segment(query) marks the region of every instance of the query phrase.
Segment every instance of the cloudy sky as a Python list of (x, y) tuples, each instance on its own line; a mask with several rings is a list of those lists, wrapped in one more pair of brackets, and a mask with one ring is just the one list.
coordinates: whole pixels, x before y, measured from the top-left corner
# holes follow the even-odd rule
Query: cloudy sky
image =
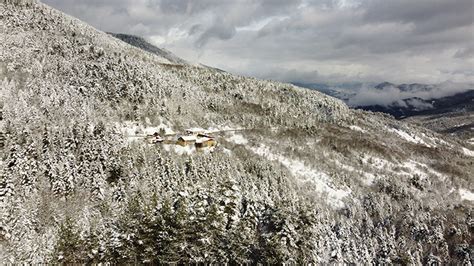
[(418, 82), (427, 83), (437, 83), (446, 81), (474, 83), (474, 5), (472, 0), (172, 0), (42, 0), (47, 4), (83, 20), (101, 30), (139, 35), (145, 37), (158, 46), (167, 48), (182, 58), (220, 68), (234, 73), (292, 82), (320, 83), (389, 81), (396, 83)]

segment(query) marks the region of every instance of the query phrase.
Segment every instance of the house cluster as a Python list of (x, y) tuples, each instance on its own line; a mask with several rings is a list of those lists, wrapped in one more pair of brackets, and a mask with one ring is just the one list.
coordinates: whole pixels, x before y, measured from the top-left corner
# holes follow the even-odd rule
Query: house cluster
[(186, 129), (183, 134), (177, 134), (173, 132), (163, 130), (147, 136), (148, 143), (157, 144), (161, 143), (166, 144), (172, 144), (179, 145), (184, 147), (193, 145), (197, 148), (207, 148), (211, 147), (216, 146), (217, 142), (215, 138), (207, 133), (204, 129), (196, 128)]

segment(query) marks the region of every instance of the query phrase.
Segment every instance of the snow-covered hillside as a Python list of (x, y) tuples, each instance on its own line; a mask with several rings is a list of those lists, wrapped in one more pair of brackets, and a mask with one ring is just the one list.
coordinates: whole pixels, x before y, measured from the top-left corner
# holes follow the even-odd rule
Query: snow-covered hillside
[[(349, 109), (343, 102), (315, 91), (305, 90), (292, 85), (235, 76), (214, 69), (174, 63), (156, 54), (144, 52), (45, 5), (32, 2), (18, 5), (11, 0), (0, 0), (0, 111), (0, 261), (7, 263), (184, 263), (188, 262), (225, 263), (358, 263), (469, 263), (472, 258), (472, 241), (473, 148), (425, 129), (394, 120), (387, 116)], [(152, 144), (145, 139), (154, 133), (172, 136), (193, 128), (203, 128), (218, 144), (202, 152), (193, 146), (177, 146), (170, 142)]]
[(144, 50), (145, 51), (155, 54), (160, 57), (166, 58), (170, 63), (179, 64), (186, 64), (188, 63), (184, 60), (178, 57), (172, 53), (162, 48), (159, 48), (151, 44), (144, 39), (140, 37), (126, 34), (114, 33), (108, 33), (111, 35), (129, 44)]

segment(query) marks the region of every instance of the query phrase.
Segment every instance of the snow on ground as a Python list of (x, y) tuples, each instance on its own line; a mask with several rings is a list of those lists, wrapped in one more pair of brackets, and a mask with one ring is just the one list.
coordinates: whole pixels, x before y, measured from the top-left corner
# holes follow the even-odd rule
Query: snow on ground
[(194, 153), (195, 151), (196, 153), (196, 149), (194, 145), (183, 146), (171, 144), (163, 144), (163, 148), (167, 151), (169, 152), (172, 151), (180, 155), (189, 155)]
[(395, 133), (401, 137), (401, 138), (406, 140), (407, 141), (417, 144), (421, 144), (427, 147), (432, 147), (426, 143), (423, 139), (413, 134), (410, 134), (404, 131), (397, 129), (392, 128), (392, 129), (387, 130), (390, 132)]
[(217, 133), (221, 131), (220, 129), (212, 127), (211, 127), (206, 130), (205, 131), (206, 135), (207, 134)]
[(465, 155), (472, 157), (474, 157), (474, 151), (468, 149), (463, 147), (462, 150)]
[(437, 177), (442, 181), (445, 181), (447, 178), (447, 176), (443, 174), (442, 174), (439, 172), (424, 164), (417, 163), (420, 165), (424, 167), (427, 171), (429, 173)]
[(176, 154), (181, 155), (190, 155), (196, 153), (196, 152), (203, 153), (207, 154), (215, 150), (215, 147), (196, 148), (196, 146), (194, 145), (188, 145), (184, 146), (173, 144), (161, 144), (165, 151), (178, 153)]
[(474, 193), (471, 192), (471, 191), (464, 189), (459, 189), (459, 193), (462, 200), (474, 201)]
[(411, 160), (408, 161), (403, 163), (401, 166), (402, 167), (406, 169), (408, 169), (408, 171), (403, 171), (409, 175), (418, 175), (422, 181), (428, 178), (427, 172), (420, 170), (420, 166), (425, 166), (427, 165), (423, 165)]
[(125, 137), (134, 136), (139, 132), (140, 126), (139, 127), (138, 123), (135, 123), (128, 121), (127, 121), (122, 125), (118, 123), (116, 124), (116, 128), (118, 128), (118, 131), (124, 135)]
[(146, 135), (153, 135), (154, 133), (158, 133), (160, 132), (160, 128), (158, 127), (147, 127), (143, 129), (143, 131), (145, 134)]
[[(436, 171), (430, 167), (428, 165), (411, 160), (405, 162), (397, 163), (393, 163), (381, 158), (366, 155), (362, 160), (363, 164), (370, 166), (376, 169), (381, 170), (392, 173), (398, 175), (404, 175), (404, 176), (417, 174), (422, 179), (427, 179), (430, 175), (438, 177), (442, 182), (448, 178), (446, 176)], [(370, 172), (365, 174), (367, 179), (373, 181), (376, 176), (371, 176)], [(404, 170), (403, 171), (393, 170), (400, 167)]]
[(371, 186), (374, 182), (376, 178), (377, 177), (373, 174), (368, 172), (363, 172), (363, 176), (364, 178), (362, 179), (363, 183), (367, 186)]
[(126, 136), (126, 141), (128, 144), (142, 141), (143, 143), (144, 139), (144, 138), (140, 136)]
[(239, 134), (233, 134), (231, 137), (227, 138), (227, 140), (236, 144), (243, 145), (247, 144), (248, 142), (248, 141), (243, 135)]
[(339, 167), (350, 172), (356, 172), (360, 175), (362, 183), (366, 185), (367, 186), (371, 186), (376, 178), (376, 176), (372, 173), (363, 171), (359, 171), (354, 168), (354, 167), (340, 163), (339, 161), (335, 161), (335, 164)]
[(302, 150), (307, 148), (307, 147), (311, 147), (316, 145), (322, 141), (322, 139), (318, 139), (320, 138), (316, 139), (309, 139), (306, 143), (306, 148), (304, 145), (302, 145), (296, 148), (301, 149), (302, 149)]
[(342, 199), (349, 195), (352, 192), (349, 190), (345, 190), (333, 188), (331, 184), (330, 177), (325, 173), (317, 170), (305, 165), (304, 163), (298, 160), (294, 160), (278, 154), (273, 153), (269, 148), (264, 145), (260, 145), (259, 147), (250, 147), (249, 149), (256, 154), (265, 158), (271, 161), (275, 161), (281, 164), (289, 170), (294, 176), (298, 177), (304, 181), (308, 181), (314, 183), (317, 191), (323, 193), (328, 193), (327, 203), (336, 208), (340, 208), (344, 207), (344, 202), (343, 204)]
[(427, 146), (432, 147), (437, 147), (439, 145), (451, 146), (449, 147), (453, 146), (451, 145), (445, 141), (439, 138), (435, 137), (428, 136), (424, 133), (421, 133), (422, 138), (428, 142), (430, 144)]
[(222, 148), (222, 151), (226, 154), (231, 155), (232, 153), (232, 151), (226, 148)]
[(467, 142), (472, 145), (474, 145), (474, 138), (470, 138)]
[(362, 159), (363, 164), (368, 165), (374, 168), (381, 170), (385, 170), (393, 168), (394, 164), (384, 159), (376, 157), (365, 155)]
[(357, 170), (354, 167), (344, 164), (337, 160), (334, 161), (334, 162), (336, 166), (347, 171), (351, 172), (355, 172)]
[(194, 128), (190, 128), (186, 129), (186, 131), (191, 132), (197, 132), (201, 133), (202, 132), (206, 132), (206, 130), (202, 128), (198, 127), (192, 127)]
[(349, 127), (351, 130), (362, 132), (364, 133), (367, 131), (358, 126), (352, 125)]
[(344, 164), (336, 160), (334, 162), (336, 166), (349, 172), (355, 172), (359, 175), (360, 175), (362, 183), (367, 186), (371, 186), (376, 177), (375, 176), (374, 174), (367, 172), (359, 171), (357, 170), (353, 167), (349, 165)]
[(118, 132), (122, 134), (128, 142), (134, 142), (138, 140), (141, 140), (148, 135), (152, 135), (155, 133), (160, 133), (161, 130), (164, 130), (166, 135), (171, 135), (175, 134), (170, 125), (167, 125), (163, 123), (157, 126), (150, 126), (146, 127), (138, 122), (130, 121), (126, 121), (121, 124), (116, 122), (116, 127)]
[[(453, 147), (453, 145), (439, 138), (433, 137), (431, 138), (429, 138), (433, 143), (438, 144), (445, 145), (443, 146)], [(436, 146), (435, 144), (434, 146)]]
[(215, 132), (230, 131), (240, 131), (246, 129), (242, 127), (237, 125), (226, 125), (224, 126), (219, 126), (216, 128), (212, 128), (208, 129), (211, 130)]
[(165, 135), (172, 135), (176, 134), (172, 129), (173, 126), (170, 124), (166, 124), (162, 122), (161, 121), (160, 125), (157, 126), (158, 130), (157, 132), (160, 132), (161, 128), (162, 130), (163, 128)]

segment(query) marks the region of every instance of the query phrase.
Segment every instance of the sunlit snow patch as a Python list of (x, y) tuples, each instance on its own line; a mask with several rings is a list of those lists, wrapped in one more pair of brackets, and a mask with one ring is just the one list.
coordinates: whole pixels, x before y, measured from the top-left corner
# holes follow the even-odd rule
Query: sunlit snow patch
[(367, 155), (362, 158), (362, 160), (363, 164), (380, 170), (385, 170), (390, 169), (394, 167), (394, 164), (384, 159)]
[(349, 127), (351, 130), (358, 131), (364, 133), (367, 131), (358, 126), (353, 125)]
[(363, 177), (362, 181), (366, 186), (370, 186), (373, 185), (374, 181), (375, 181), (376, 177), (374, 174), (366, 172), (364, 172), (363, 175), (364, 179)]
[(434, 143), (450, 147), (453, 147), (453, 145), (439, 138), (433, 137), (434, 138), (430, 138)]
[(236, 144), (243, 145), (248, 144), (248, 140), (242, 135), (238, 134), (233, 134), (232, 136), (228, 138), (228, 141), (232, 142)]
[(226, 154), (231, 155), (232, 153), (232, 151), (226, 148), (222, 148), (222, 151)]
[(474, 151), (472, 151), (468, 149), (463, 147), (462, 150), (465, 155), (469, 156), (474, 157)]
[(474, 201), (474, 193), (470, 192), (469, 190), (463, 189), (459, 189), (459, 193), (462, 200)]
[(389, 129), (389, 131), (395, 133), (401, 137), (401, 138), (406, 140), (407, 141), (417, 144), (419, 144), (423, 145), (427, 147), (432, 147), (426, 143), (423, 139), (413, 134), (410, 134), (404, 131), (391, 128), (393, 129)]
[(417, 175), (423, 180), (428, 178), (427, 172), (420, 170), (420, 164), (417, 163), (417, 162), (410, 160), (411, 161), (404, 162), (401, 166), (404, 168), (408, 169), (408, 171), (404, 171), (408, 174), (411, 175)]

